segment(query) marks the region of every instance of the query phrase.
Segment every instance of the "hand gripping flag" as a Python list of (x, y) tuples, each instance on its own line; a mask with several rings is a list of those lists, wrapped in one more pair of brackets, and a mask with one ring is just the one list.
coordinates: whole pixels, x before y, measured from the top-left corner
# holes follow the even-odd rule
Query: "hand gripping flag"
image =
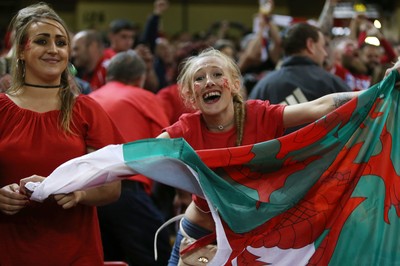
[(142, 174), (161, 182), (195, 193), (206, 198), (211, 209), (217, 230), (218, 251), (210, 265), (400, 265), (400, 245), (398, 239), (400, 231), (400, 132), (400, 114), (399, 109), (400, 93), (395, 87), (396, 78), (400, 79), (398, 71), (394, 71), (380, 83), (363, 92), (356, 98), (315, 122), (300, 130), (280, 138), (252, 145), (222, 149), (194, 151), (183, 139), (149, 139), (121, 145), (112, 145), (90, 154), (72, 160), (60, 166), (34, 190), (32, 198), (41, 201), (51, 194), (64, 193), (95, 186), (134, 174)]

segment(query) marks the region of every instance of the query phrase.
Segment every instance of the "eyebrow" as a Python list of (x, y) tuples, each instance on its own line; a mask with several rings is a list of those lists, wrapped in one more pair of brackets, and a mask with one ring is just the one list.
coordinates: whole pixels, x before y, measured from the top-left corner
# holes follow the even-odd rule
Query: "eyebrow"
[[(35, 37), (40, 36), (51, 37), (51, 34), (47, 33), (38, 33), (40, 34), (36, 34)], [(54, 37), (59, 38), (61, 37), (66, 38), (66, 36), (61, 34), (58, 34)]]

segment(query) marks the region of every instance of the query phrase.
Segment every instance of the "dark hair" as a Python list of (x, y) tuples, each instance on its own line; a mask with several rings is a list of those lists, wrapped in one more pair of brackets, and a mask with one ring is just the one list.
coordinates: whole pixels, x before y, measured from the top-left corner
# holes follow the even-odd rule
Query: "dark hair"
[(233, 42), (233, 41), (226, 39), (221, 39), (217, 40), (213, 46), (216, 49), (221, 51), (222, 50), (226, 48), (227, 47), (229, 47), (233, 49), (234, 50), (236, 50), (236, 48)]
[(128, 20), (124, 19), (117, 19), (115, 20), (114, 20), (110, 23), (109, 28), (110, 32), (116, 34), (114, 33), (118, 33), (123, 30), (135, 30), (137, 29), (136, 25), (132, 22)]
[(126, 84), (131, 84), (143, 75), (146, 71), (146, 65), (142, 58), (133, 50), (127, 50), (129, 51), (120, 52), (115, 55), (111, 60), (107, 68), (107, 81), (119, 81)]
[(301, 22), (294, 24), (287, 29), (284, 35), (282, 40), (282, 44), (285, 55), (292, 55), (300, 52), (307, 48), (307, 41), (310, 37), (314, 42), (319, 42), (319, 35), (320, 29), (316, 27), (305, 22)]

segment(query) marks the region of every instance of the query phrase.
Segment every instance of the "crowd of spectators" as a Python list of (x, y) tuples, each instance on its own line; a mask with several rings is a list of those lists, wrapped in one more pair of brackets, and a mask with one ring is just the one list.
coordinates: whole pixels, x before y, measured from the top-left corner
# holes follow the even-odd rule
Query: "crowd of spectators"
[[(332, 33), (333, 21), (333, 9), (339, 0), (327, 0), (318, 21), (297, 22), (287, 27), (276, 25), (272, 17), (274, 11), (272, 0), (269, 13), (260, 13), (249, 19), (254, 22), (254, 27), (250, 28), (236, 22), (222, 20), (211, 25), (200, 34), (178, 33), (170, 37), (159, 28), (163, 13), (168, 12), (169, 0), (155, 0), (152, 13), (140, 28), (136, 23), (122, 18), (111, 21), (107, 34), (93, 29), (83, 29), (72, 34), (70, 68), (80, 86), (81, 93), (87, 94), (100, 103), (121, 132), (125, 141), (156, 137), (166, 127), (178, 121), (181, 114), (194, 111), (183, 103), (176, 83), (181, 63), (188, 57), (199, 53), (206, 48), (212, 47), (231, 57), (237, 64), (243, 76), (241, 96), (245, 99), (261, 99), (276, 103), (294, 104), (315, 99), (332, 92), (365, 90), (382, 79), (387, 68), (397, 61), (399, 48), (382, 33), (364, 13), (355, 12), (349, 26), (350, 35), (337, 36)], [(151, 233), (136, 239), (137, 243), (148, 243), (147, 247), (151, 247), (153, 233), (162, 222), (184, 211), (191, 201), (191, 197), (184, 192), (151, 182), (144, 177), (140, 180), (125, 181), (122, 188), (143, 196), (135, 198), (128, 195), (117, 204), (98, 208), (105, 250), (107, 259), (128, 261), (132, 265), (145, 265), (136, 263), (144, 263), (140, 256), (147, 256), (153, 251), (121, 252), (125, 244), (121, 242), (119, 255), (111, 251), (112, 243), (124, 240), (122, 232), (119, 240), (106, 237), (110, 230), (124, 224), (128, 228), (137, 226), (137, 232), (152, 224)], [(11, 84), (10, 48), (2, 53), (0, 60), (0, 91), (7, 91)], [(108, 216), (116, 213), (134, 202), (152, 217), (138, 213), (142, 219), (138, 223), (132, 216), (122, 217), (109, 224)], [(370, 43), (370, 37), (375, 37), (378, 43)], [(164, 255), (171, 251), (167, 248), (162, 251)], [(172, 227), (170, 234), (172, 239), (175, 233)], [(229, 34), (233, 29), (239, 36)], [(144, 132), (141, 136), (138, 129)], [(138, 72), (132, 73), (131, 68)]]

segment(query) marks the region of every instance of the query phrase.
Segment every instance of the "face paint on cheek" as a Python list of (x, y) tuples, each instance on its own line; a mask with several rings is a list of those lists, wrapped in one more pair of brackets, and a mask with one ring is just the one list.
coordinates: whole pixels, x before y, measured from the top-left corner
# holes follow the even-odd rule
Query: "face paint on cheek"
[(222, 87), (228, 89), (230, 88), (228, 79), (227, 78), (223, 78), (223, 83)]
[(31, 47), (31, 39), (28, 38), (25, 44), (24, 49), (25, 50), (29, 50)]

